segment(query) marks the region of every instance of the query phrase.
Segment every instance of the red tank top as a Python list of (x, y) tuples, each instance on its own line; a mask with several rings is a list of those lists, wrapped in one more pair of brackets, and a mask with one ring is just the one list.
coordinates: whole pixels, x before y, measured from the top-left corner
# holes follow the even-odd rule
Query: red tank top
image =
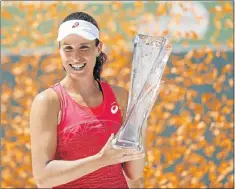
[[(116, 134), (121, 126), (122, 122), (120, 110), (114, 94), (110, 86), (106, 82), (99, 81), (99, 83), (103, 93), (103, 100), (102, 104), (94, 108), (90, 108), (80, 105), (74, 101), (59, 82), (52, 87), (60, 97), (60, 104), (62, 112), (60, 125), (58, 125), (57, 136), (57, 147), (55, 157), (58, 160), (75, 160), (85, 158), (97, 154), (107, 142), (112, 133)], [(55, 187), (53, 188), (128, 188), (127, 183), (122, 170), (122, 163), (108, 166), (102, 168), (71, 182)]]

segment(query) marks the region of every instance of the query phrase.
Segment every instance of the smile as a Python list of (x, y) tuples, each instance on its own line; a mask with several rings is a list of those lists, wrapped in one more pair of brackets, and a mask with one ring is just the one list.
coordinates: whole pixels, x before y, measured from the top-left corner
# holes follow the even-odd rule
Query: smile
[(70, 64), (71, 67), (75, 70), (82, 70), (86, 65), (86, 63), (82, 64)]

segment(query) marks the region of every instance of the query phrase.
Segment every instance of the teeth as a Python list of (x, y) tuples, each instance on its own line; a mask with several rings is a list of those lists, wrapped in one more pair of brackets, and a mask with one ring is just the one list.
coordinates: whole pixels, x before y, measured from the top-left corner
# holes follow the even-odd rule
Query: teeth
[(85, 66), (85, 62), (84, 64), (76, 65), (71, 65), (72, 68), (79, 69)]

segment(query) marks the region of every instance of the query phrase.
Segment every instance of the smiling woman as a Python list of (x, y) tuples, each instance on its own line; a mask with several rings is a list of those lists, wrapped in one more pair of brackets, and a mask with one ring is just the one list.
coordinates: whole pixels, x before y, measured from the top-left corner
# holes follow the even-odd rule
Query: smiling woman
[(32, 157), (33, 174), (38, 187), (47, 188), (51, 187), (56, 188), (128, 188), (128, 183), (136, 184), (142, 176), (145, 159), (145, 154), (131, 149), (117, 149), (113, 147), (111, 143), (114, 136), (120, 128), (125, 118), (125, 113), (128, 97), (128, 92), (123, 88), (116, 86), (112, 86), (100, 79), (103, 64), (106, 62), (107, 57), (102, 51), (102, 43), (99, 39), (99, 29), (95, 20), (88, 14), (81, 12), (77, 12), (71, 14), (63, 20), (60, 26), (57, 39), (62, 62), (67, 75), (59, 82), (37, 95), (34, 100), (31, 108), (30, 119), (30, 129)]

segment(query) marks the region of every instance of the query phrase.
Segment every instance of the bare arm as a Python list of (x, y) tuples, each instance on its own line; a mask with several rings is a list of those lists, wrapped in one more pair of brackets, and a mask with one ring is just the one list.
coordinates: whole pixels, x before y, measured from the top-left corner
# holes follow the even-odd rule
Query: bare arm
[(49, 89), (36, 96), (34, 100), (31, 108), (30, 119), (30, 130), (31, 142), (32, 156), (33, 174), (35, 178), (37, 186), (40, 187), (47, 188), (67, 183), (85, 175), (94, 171), (104, 166), (101, 161), (98, 161), (99, 157), (98, 155), (93, 156), (78, 160), (72, 161), (53, 160), (55, 154), (57, 142), (57, 118), (59, 110), (59, 102), (55, 93), (52, 89)]

